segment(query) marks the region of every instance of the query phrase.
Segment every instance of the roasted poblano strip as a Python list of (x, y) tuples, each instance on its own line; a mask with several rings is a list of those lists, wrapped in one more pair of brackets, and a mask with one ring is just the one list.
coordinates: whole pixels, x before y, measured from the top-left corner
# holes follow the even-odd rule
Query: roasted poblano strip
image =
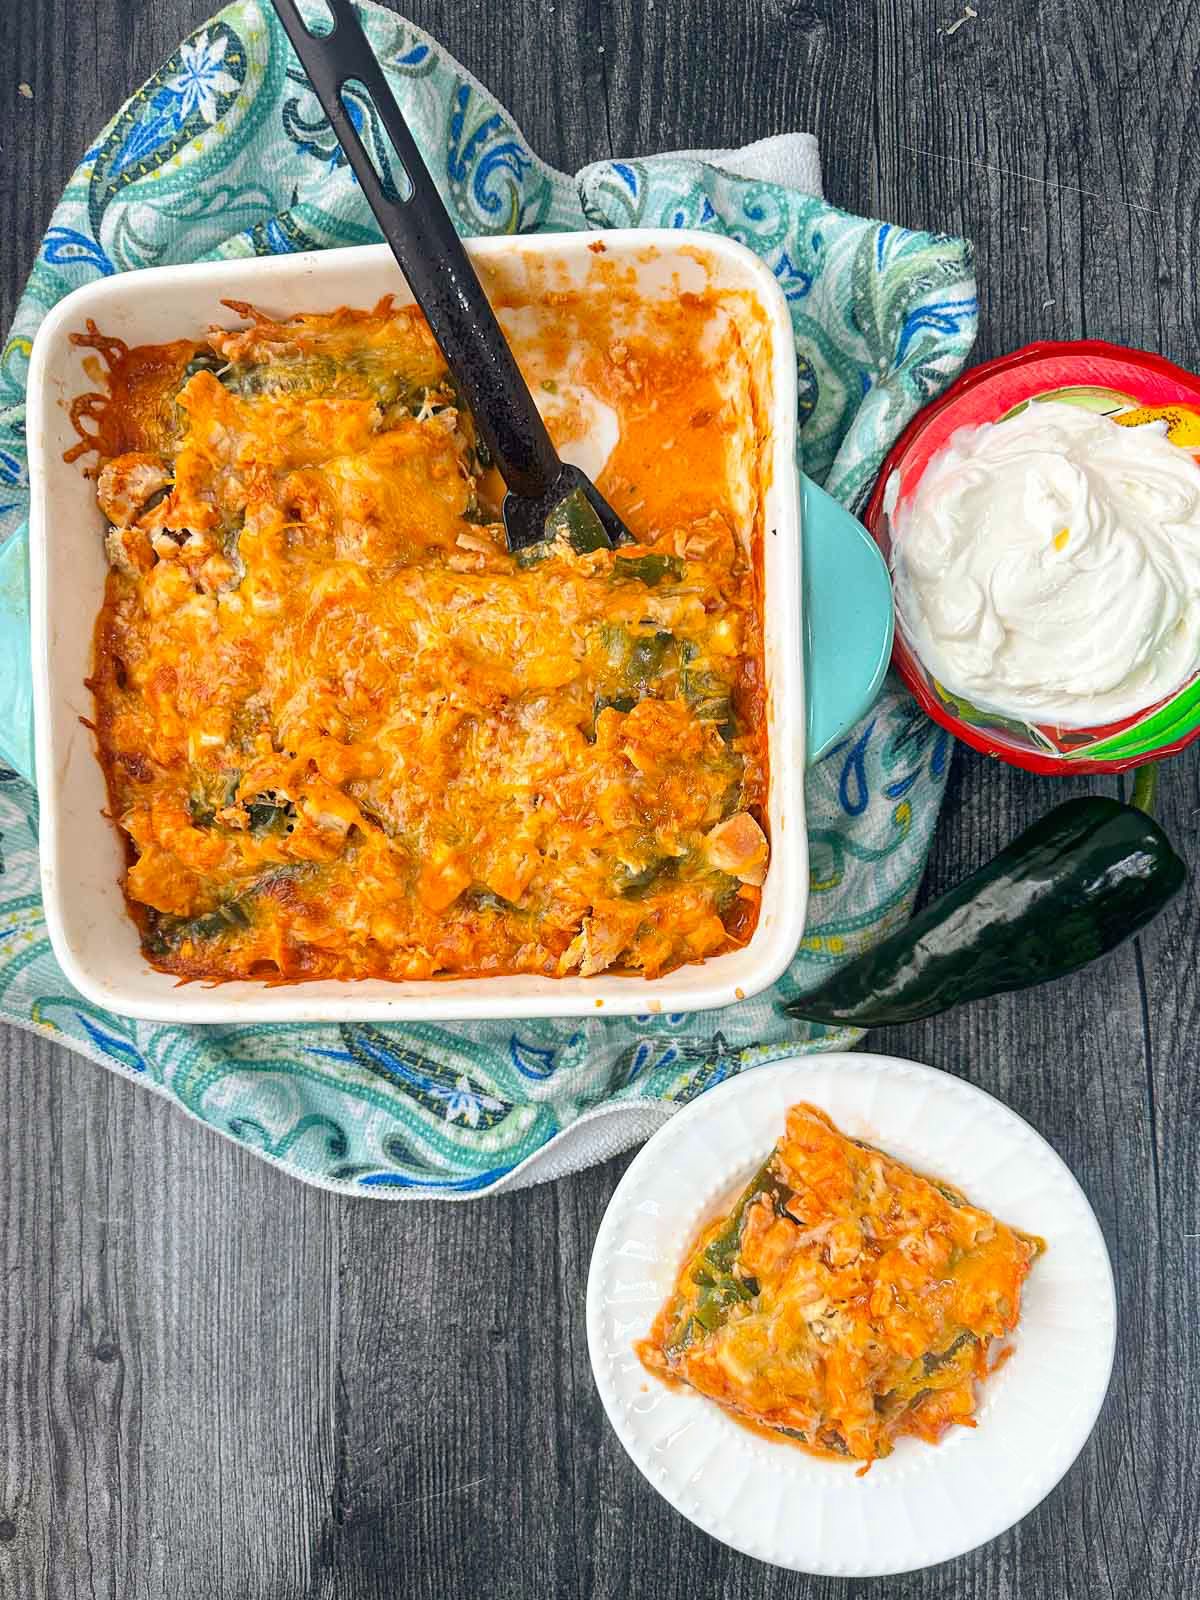
[(635, 579), (653, 587), (666, 579), (675, 583), (683, 577), (684, 565), (680, 558), (667, 553), (649, 552), (642, 555), (630, 557), (616, 556), (613, 565), (613, 577), (618, 580)]
[(662, 675), (668, 664), (668, 655), (676, 645), (676, 640), (671, 633), (659, 630), (654, 633), (636, 636), (633, 640), (625, 668), (625, 674), (629, 682), (644, 691), (654, 679)]
[(875, 1409), (884, 1420), (894, 1419), (908, 1412), (926, 1395), (932, 1391), (956, 1386), (975, 1365), (980, 1341), (970, 1330), (959, 1330), (941, 1350), (927, 1352), (913, 1361), (895, 1385), (887, 1393), (876, 1396)]
[(528, 569), (537, 565), (549, 557), (552, 548), (549, 542), (544, 541), (523, 547), (513, 553), (513, 558), (517, 566), (522, 569)]
[(628, 714), (637, 703), (637, 696), (625, 694), (610, 694), (600, 693), (595, 696), (593, 711), (593, 722), (604, 709), (611, 708), (623, 714)]
[(594, 696), (590, 726), (583, 726), (582, 730), (589, 743), (594, 743), (596, 738), (596, 724), (603, 710), (611, 708), (624, 715), (629, 713), (639, 701), (637, 695), (599, 691)]
[(693, 1258), (687, 1273), (699, 1292), (694, 1300), (680, 1297), (675, 1324), (664, 1345), (668, 1356), (685, 1348), (698, 1338), (715, 1331), (724, 1323), (733, 1307), (749, 1302), (757, 1295), (759, 1286), (753, 1279), (740, 1276), (735, 1270), (748, 1209), (760, 1196), (769, 1195), (777, 1215), (786, 1215), (784, 1208), (793, 1193), (773, 1171), (773, 1152), (751, 1180), (721, 1228)]
[(248, 882), (243, 881), (239, 892), (207, 912), (191, 917), (170, 916), (153, 910), (149, 913), (146, 946), (151, 955), (162, 956), (186, 943), (205, 943), (225, 938), (251, 927), (254, 902), (259, 896), (268, 896), (282, 885), (311, 877), (314, 869), (312, 863), (296, 862), (272, 866)]
[[(599, 636), (602, 658), (598, 668), (598, 691), (607, 704), (617, 705), (620, 700), (636, 702), (649, 694), (653, 684), (678, 668), (683, 648), (669, 631), (653, 629), (653, 623), (643, 624), (647, 631), (615, 623), (606, 623), (600, 626)], [(597, 702), (596, 713), (604, 708)]]
[(500, 522), (500, 513), (474, 490), (469, 495), (463, 513), (463, 520), (475, 526), (487, 526)]
[(232, 363), (218, 378), (231, 393), (247, 399), (289, 393), (329, 393), (334, 389), (337, 376), (337, 364), (329, 357), (287, 357), (260, 363)]
[(218, 811), (236, 803), (236, 793), (240, 778), (240, 772), (227, 772), (223, 774), (193, 773), (194, 788), (187, 801), (189, 815), (193, 826), (199, 828), (213, 827)]
[(699, 720), (715, 722), (724, 737), (731, 738), (737, 727), (732, 703), (731, 686), (717, 674), (708, 670), (698, 669), (685, 664), (680, 673), (680, 689), (682, 696), (692, 708)]
[(222, 357), (210, 349), (201, 349), (196, 351), (185, 366), (182, 377), (182, 384), (186, 383), (200, 371), (208, 371), (217, 376), (227, 364)]
[(545, 536), (548, 543), (562, 535), (576, 553), (583, 554), (599, 549), (611, 549), (611, 541), (599, 517), (581, 489), (575, 489), (552, 510), (545, 522)]
[(232, 932), (243, 930), (251, 925), (247, 907), (249, 896), (243, 896), (223, 903), (211, 911), (191, 918), (170, 917), (155, 912), (151, 914), (147, 945), (151, 954), (161, 956), (185, 943), (206, 943), (226, 937)]
[(463, 902), (478, 910), (510, 914), (517, 909), (512, 903), (485, 886), (476, 884), (469, 887), (463, 895)]
[(968, 1364), (973, 1363), (979, 1343), (978, 1337), (969, 1330), (962, 1330), (942, 1351), (929, 1351), (921, 1357), (921, 1364), (925, 1377), (953, 1361)]
[(620, 895), (630, 898), (637, 898), (675, 878), (678, 874), (679, 860), (671, 856), (663, 856), (651, 862), (639, 870), (619, 869), (614, 887)]
[(402, 357), (386, 347), (351, 353), (340, 360), (331, 355), (308, 351), (291, 351), (263, 361), (226, 361), (214, 351), (199, 350), (184, 368), (184, 383), (200, 371), (210, 371), (231, 394), (247, 399), (291, 393), (375, 399), (386, 411), (398, 408), (413, 415), (460, 406), (456, 390), (448, 378), (431, 375), (425, 381), (402, 370)]
[(517, 565), (525, 569), (537, 565), (551, 555), (555, 541), (561, 536), (573, 551), (579, 554), (610, 547), (611, 542), (599, 518), (581, 490), (574, 490), (551, 511), (545, 522), (545, 538), (537, 543), (520, 548), (514, 555)]
[(189, 815), (193, 826), (197, 828), (204, 828), (211, 827), (215, 821), (216, 809), (206, 798), (201, 796), (189, 798), (188, 805)]
[(295, 817), (295, 809), (290, 801), (272, 791), (266, 791), (245, 804), (251, 833), (258, 834), (284, 832)]
[(339, 369), (339, 380), (343, 383), (356, 380), (362, 381), (385, 408), (401, 407), (415, 415), (451, 408), (458, 410), (462, 406), (456, 387), (447, 373), (431, 382), (403, 373), (398, 355), (385, 347), (357, 352), (346, 358)]

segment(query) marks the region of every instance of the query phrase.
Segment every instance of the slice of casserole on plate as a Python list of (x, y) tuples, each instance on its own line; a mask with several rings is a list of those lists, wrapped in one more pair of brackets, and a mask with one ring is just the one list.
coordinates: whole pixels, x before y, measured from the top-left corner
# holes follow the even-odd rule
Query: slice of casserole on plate
[(999, 1221), (942, 1182), (920, 1175), (872, 1146), (842, 1135), (823, 1112), (801, 1103), (789, 1111), (784, 1135), (731, 1209), (703, 1229), (639, 1353), (650, 1372), (685, 1383), (722, 1406), (741, 1422), (791, 1439), (815, 1453), (869, 1462), (889, 1454), (898, 1435), (912, 1434), (934, 1444), (952, 1422), (974, 1426), (976, 1384), (996, 1368), (992, 1358), (1018, 1321), (1022, 1284), (1044, 1243)]

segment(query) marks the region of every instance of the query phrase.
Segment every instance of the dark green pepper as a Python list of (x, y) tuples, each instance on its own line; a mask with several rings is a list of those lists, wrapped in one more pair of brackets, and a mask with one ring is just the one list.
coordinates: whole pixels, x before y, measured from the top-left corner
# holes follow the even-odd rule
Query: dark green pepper
[(625, 897), (637, 898), (675, 878), (677, 874), (679, 863), (676, 857), (664, 856), (651, 861), (644, 869), (634, 870), (623, 867), (619, 868), (614, 886), (617, 893)]
[(231, 900), (217, 907), (212, 913), (195, 918), (179, 931), (178, 938), (186, 937), (198, 941), (221, 938), (235, 930), (243, 930), (251, 925), (247, 910), (240, 900)]
[(227, 365), (225, 359), (210, 349), (203, 348), (196, 351), (186, 364), (183, 373), (183, 383), (187, 382), (200, 371), (207, 371), (215, 375), (221, 372)]
[(617, 693), (598, 692), (594, 697), (591, 726), (583, 731), (588, 743), (594, 743), (596, 738), (596, 723), (602, 711), (611, 708), (625, 716), (633, 710), (638, 701), (636, 696)]
[(576, 489), (559, 502), (546, 518), (544, 540), (515, 551), (514, 559), (519, 567), (528, 569), (551, 556), (553, 543), (560, 535), (575, 553), (583, 554), (611, 547), (611, 541), (606, 530), (582, 490)]
[(739, 1276), (734, 1270), (739, 1254), (747, 1211), (751, 1203), (763, 1194), (770, 1194), (776, 1215), (786, 1215), (785, 1207), (793, 1192), (774, 1174), (774, 1150), (746, 1187), (726, 1221), (692, 1264), (690, 1276), (700, 1292), (683, 1323), (674, 1329), (667, 1347), (669, 1353), (685, 1348), (699, 1335), (716, 1330), (725, 1320), (734, 1305), (752, 1300), (760, 1291), (754, 1279)]
[(250, 927), (254, 902), (257, 897), (275, 893), (283, 884), (297, 882), (311, 877), (315, 870), (312, 863), (289, 863), (270, 868), (245, 885), (238, 895), (222, 902), (212, 910), (190, 918), (163, 914), (151, 909), (148, 914), (145, 945), (149, 955), (161, 957), (185, 942), (202, 943), (227, 938)]
[(546, 518), (545, 535), (547, 542), (552, 541), (561, 534), (574, 551), (581, 554), (600, 549), (611, 548), (611, 541), (599, 517), (581, 489), (575, 489), (562, 500)]
[(635, 696), (620, 694), (611, 695), (602, 693), (598, 693), (594, 698), (593, 709), (593, 724), (604, 709), (612, 708), (622, 714), (627, 714), (632, 711), (638, 702)]
[(660, 630), (653, 633), (634, 636), (625, 667), (625, 675), (630, 684), (645, 692), (652, 681), (663, 673), (667, 665), (667, 654), (677, 642), (670, 632)]
[(387, 410), (398, 408), (414, 416), (428, 409), (460, 409), (462, 403), (448, 374), (432, 384), (419, 382), (399, 369), (397, 351), (387, 346), (353, 352), (334, 365), (336, 389), (352, 391), (361, 390), (370, 394)]
[(239, 932), (251, 926), (245, 897), (227, 901), (217, 906), (213, 911), (190, 918), (169, 917), (152, 911), (146, 944), (151, 954), (161, 956), (185, 943), (207, 943), (224, 938), (234, 932)]
[(482, 885), (471, 885), (463, 895), (463, 904), (479, 911), (486, 911), (510, 914), (518, 909), (513, 903), (496, 894)]
[(190, 819), (193, 826), (199, 829), (211, 827), (215, 823), (216, 813), (216, 808), (205, 796), (191, 796), (187, 802)]
[(266, 791), (246, 803), (245, 807), (251, 833), (256, 835), (288, 831), (289, 825), (295, 818), (295, 809), (291, 802), (272, 791)]
[(549, 542), (543, 541), (519, 549), (513, 553), (513, 558), (517, 566), (522, 569), (529, 569), (538, 565), (549, 557), (552, 552), (552, 548)]
[(967, 1001), (1039, 984), (1068, 974), (1116, 947), (1155, 917), (1184, 883), (1187, 870), (1161, 828), (1142, 811), (1103, 796), (1067, 800), (1042, 818), (991, 861), (932, 904), (902, 928), (784, 1008), (791, 1015), (822, 1023), (868, 1026), (922, 1019)]
[(310, 356), (294, 355), (261, 362), (231, 364), (221, 372), (219, 380), (231, 393), (247, 399), (290, 393), (328, 394), (334, 389), (338, 374), (338, 365), (331, 357), (315, 355)]
[(194, 788), (187, 801), (189, 815), (193, 826), (200, 829), (212, 827), (219, 811), (236, 803), (236, 793), (240, 779), (240, 773), (227, 771), (221, 774), (193, 773)]
[(699, 720), (716, 723), (723, 738), (730, 741), (736, 733), (736, 720), (733, 708), (731, 685), (717, 673), (692, 667), (689, 662), (685, 662), (680, 672), (680, 692)]
[(500, 513), (474, 490), (469, 495), (463, 513), (463, 521), (476, 526), (488, 526), (501, 521)]
[(677, 557), (668, 553), (650, 552), (636, 557), (616, 556), (613, 566), (613, 577), (618, 580), (635, 579), (649, 586), (655, 586), (665, 578), (675, 583), (682, 578), (684, 569), (683, 562)]

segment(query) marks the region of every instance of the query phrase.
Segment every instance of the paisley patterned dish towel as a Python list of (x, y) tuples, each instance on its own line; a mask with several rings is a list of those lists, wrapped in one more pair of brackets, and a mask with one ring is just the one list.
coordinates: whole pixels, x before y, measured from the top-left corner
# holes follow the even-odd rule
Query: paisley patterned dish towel
[[(172, 1098), (188, 1112), (302, 1178), (334, 1189), (387, 1196), (467, 1196), (551, 1177), (610, 1155), (644, 1137), (684, 1101), (736, 1071), (804, 1049), (845, 1047), (849, 1035), (789, 1020), (779, 1005), (909, 915), (944, 787), (948, 741), (892, 682), (860, 726), (811, 773), (807, 789), (813, 889), (808, 933), (790, 971), (771, 992), (723, 1011), (672, 1016), (462, 1025), (182, 1027), (134, 1022), (90, 1007), (67, 986), (47, 942), (38, 889), (36, 794), (14, 770), (0, 769), (0, 1019), (38, 1031)], [(820, 199), (815, 147), (808, 136), (783, 136), (746, 149), (598, 162), (571, 178), (542, 164), (498, 103), (428, 36), (387, 10), (368, 4), (359, 8), (377, 53), (463, 234), (633, 226), (696, 227), (735, 236), (767, 260), (789, 300), (797, 342), (804, 468), (851, 508), (862, 502), (889, 445), (908, 419), (959, 372), (975, 335), (976, 305), (969, 245), (849, 216)], [(2, 356), (0, 399), (0, 541), (0, 629), (24, 626), (23, 546), (27, 508), (23, 397), (30, 342), (45, 311), (71, 288), (100, 276), (157, 264), (375, 242), (378, 231), (266, 0), (238, 0), (201, 27), (121, 110), (86, 152), (53, 216)], [(5, 671), (0, 682), (0, 746), (19, 767), (28, 765), (26, 674)], [(384, 161), (387, 153), (369, 110), (360, 107), (361, 130)]]

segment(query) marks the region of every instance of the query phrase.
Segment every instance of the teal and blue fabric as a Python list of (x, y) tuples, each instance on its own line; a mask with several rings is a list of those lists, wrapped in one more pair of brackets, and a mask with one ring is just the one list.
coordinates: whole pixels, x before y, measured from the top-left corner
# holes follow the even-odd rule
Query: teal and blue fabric
[[(195, 1116), (305, 1179), (348, 1190), (390, 1195), (483, 1193), (587, 1113), (610, 1102), (681, 1102), (742, 1068), (804, 1049), (844, 1047), (849, 1037), (787, 1019), (779, 1005), (909, 915), (943, 792), (948, 740), (891, 680), (872, 711), (809, 776), (808, 806), (812, 867), (809, 931), (790, 971), (771, 992), (716, 1014), (461, 1025), (187, 1027), (135, 1022), (86, 1005), (61, 976), (47, 940), (38, 891), (36, 793), (12, 772), (0, 770), (0, 1018), (37, 1031), (168, 1095)], [(542, 164), (498, 103), (428, 36), (387, 10), (363, 4), (363, 22), (463, 234), (627, 226), (693, 227), (734, 235), (769, 262), (790, 304), (797, 345), (804, 468), (850, 508), (860, 504), (900, 428), (961, 369), (975, 335), (976, 307), (970, 252), (965, 242), (856, 218), (821, 200), (682, 156), (599, 162), (571, 178)], [(53, 217), (17, 312), (0, 371), (0, 537), (23, 538), (28, 498), (22, 405), (31, 341), (46, 310), (75, 286), (109, 274), (197, 258), (273, 254), (376, 241), (378, 231), (266, 0), (237, 0), (200, 28), (122, 108), (86, 152)], [(354, 113), (381, 161), (388, 150), (369, 108)]]

